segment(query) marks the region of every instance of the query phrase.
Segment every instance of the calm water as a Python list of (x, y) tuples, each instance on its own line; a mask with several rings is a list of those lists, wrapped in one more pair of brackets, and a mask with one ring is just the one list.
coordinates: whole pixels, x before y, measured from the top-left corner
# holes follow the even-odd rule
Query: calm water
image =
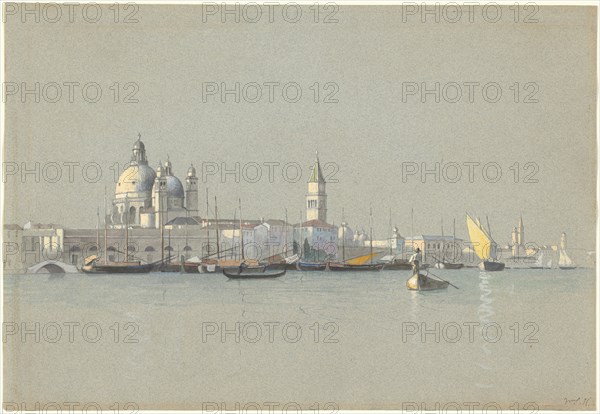
[(141, 408), (202, 408), (202, 403), (226, 403), (226, 409), (235, 409), (235, 403), (294, 402), (304, 406), (332, 402), (340, 408), (402, 408), (414, 402), (435, 409), (434, 403), (494, 402), (505, 407), (529, 403), (560, 409), (593, 409), (595, 382), (595, 282), (593, 269), (559, 270), (508, 270), (497, 273), (483, 273), (476, 269), (433, 271), (461, 288), (429, 293), (410, 292), (404, 287), (409, 271), (386, 271), (371, 273), (291, 272), (275, 280), (230, 281), (220, 274), (66, 275), (60, 279), (37, 274), (4, 277), (4, 320), (34, 331), (36, 321), (40, 327), (37, 334), (5, 336), (5, 401), (32, 402), (98, 402), (102, 404), (134, 402)]

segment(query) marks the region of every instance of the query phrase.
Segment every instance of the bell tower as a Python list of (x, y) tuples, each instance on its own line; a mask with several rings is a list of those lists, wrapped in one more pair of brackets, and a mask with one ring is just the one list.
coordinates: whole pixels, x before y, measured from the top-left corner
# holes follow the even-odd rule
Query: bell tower
[(326, 223), (327, 217), (327, 208), (326, 201), (327, 197), (326, 192), (326, 183), (323, 176), (317, 152), (315, 164), (314, 163), (311, 174), (308, 183), (308, 192), (306, 196), (306, 220), (308, 221), (317, 219)]
[(196, 176), (196, 170), (193, 164), (189, 167), (186, 178), (186, 193), (185, 197), (186, 201), (186, 208), (190, 216), (194, 215), (198, 215), (198, 180)]

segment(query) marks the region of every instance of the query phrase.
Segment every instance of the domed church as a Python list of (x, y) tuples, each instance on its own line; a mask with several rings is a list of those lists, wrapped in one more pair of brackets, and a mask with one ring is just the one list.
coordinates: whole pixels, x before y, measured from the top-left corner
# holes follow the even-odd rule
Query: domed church
[(115, 190), (115, 197), (113, 201), (112, 210), (106, 220), (112, 228), (124, 228), (125, 224), (130, 227), (159, 228), (173, 218), (180, 216), (196, 216), (198, 212), (198, 182), (195, 168), (191, 165), (187, 172), (185, 192), (182, 182), (173, 174), (172, 165), (169, 159), (162, 165), (160, 161), (156, 171), (148, 165), (145, 147), (140, 134), (133, 147), (131, 161), (119, 178)]

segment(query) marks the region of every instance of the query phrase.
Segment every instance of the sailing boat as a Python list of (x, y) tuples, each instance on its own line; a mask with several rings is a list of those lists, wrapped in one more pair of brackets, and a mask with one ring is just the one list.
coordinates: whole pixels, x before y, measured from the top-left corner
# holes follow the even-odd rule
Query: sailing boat
[(491, 236), (488, 221), (488, 232), (484, 229), (479, 220), (475, 221), (467, 214), (466, 218), (469, 237), (472, 244), (472, 248), (482, 261), (479, 266), (480, 270), (491, 271), (501, 271), (505, 269), (505, 264), (497, 260), (496, 244)]
[[(464, 264), (460, 263), (449, 262), (445, 261), (445, 242), (443, 242), (442, 254), (442, 258), (437, 260), (434, 267), (438, 269), (460, 269), (464, 267)], [(456, 245), (455, 240), (455, 219), (453, 222), (453, 234), (452, 243), (453, 247)], [(443, 228), (443, 218), (442, 221), (442, 240), (444, 235)]]
[(571, 270), (576, 268), (577, 267), (567, 254), (565, 249), (560, 248), (559, 255), (558, 267), (562, 270)]
[[(89, 274), (132, 273), (148, 273), (152, 270), (156, 263), (142, 264), (141, 261), (129, 261), (130, 257), (129, 250), (129, 215), (126, 213), (125, 234), (125, 241), (126, 245), (125, 252), (125, 262), (108, 262), (105, 258), (104, 262), (99, 262), (99, 256), (96, 255), (85, 258), (82, 268), (83, 272)], [(104, 207), (105, 213), (105, 253), (107, 250), (107, 235), (106, 212), (106, 194)], [(128, 207), (127, 198), (126, 200), (126, 206)], [(128, 212), (128, 208), (125, 211)]]
[[(370, 254), (365, 255), (341, 262), (331, 262), (327, 263), (327, 269), (333, 271), (379, 271), (383, 269), (384, 265), (383, 263), (373, 263), (373, 257), (377, 255), (377, 253), (373, 253), (373, 245), (372, 222), (372, 208), (370, 211)], [(343, 245), (343, 257), (345, 257), (345, 242)]]

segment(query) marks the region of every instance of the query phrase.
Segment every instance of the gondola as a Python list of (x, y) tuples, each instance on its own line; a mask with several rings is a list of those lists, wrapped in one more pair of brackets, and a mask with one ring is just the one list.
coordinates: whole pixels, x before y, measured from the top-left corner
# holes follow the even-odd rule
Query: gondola
[(426, 291), (447, 289), (450, 283), (446, 281), (437, 280), (422, 274), (415, 274), (407, 280), (406, 285), (408, 290)]
[(285, 275), (286, 271), (285, 269), (281, 271), (257, 271), (253, 270), (249, 271), (241, 267), (237, 269), (222, 269), (223, 274), (227, 277), (231, 279), (270, 279), (279, 277)]

